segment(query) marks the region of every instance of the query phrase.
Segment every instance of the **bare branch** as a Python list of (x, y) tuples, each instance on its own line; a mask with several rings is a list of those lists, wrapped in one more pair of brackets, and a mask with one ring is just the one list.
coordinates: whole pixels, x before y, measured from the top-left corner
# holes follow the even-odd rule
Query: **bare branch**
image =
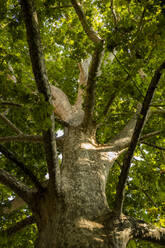
[(38, 189), (42, 191), (43, 188), (42, 187), (36, 176), (25, 166), (23, 162), (19, 161), (15, 155), (10, 151), (0, 144), (0, 152), (8, 159), (14, 162), (25, 174), (26, 175), (27, 175), (34, 184), (36, 187)]
[(4, 142), (8, 142), (15, 141), (22, 142), (43, 143), (43, 137), (38, 135), (28, 135), (22, 134), (24, 135), (12, 136), (0, 137), (0, 143)]
[(17, 107), (22, 107), (22, 105), (17, 103), (9, 102), (2, 101), (2, 103), (0, 100), (0, 105), (5, 105), (3, 106), (7, 105)]
[(33, 216), (29, 216), (31, 217), (28, 217), (24, 219), (19, 222), (18, 222), (14, 225), (13, 225), (7, 229), (0, 232), (0, 235), (5, 236), (7, 237), (12, 235), (16, 233), (27, 226), (35, 223), (35, 220)]
[[(43, 143), (43, 137), (38, 135), (21, 135), (17, 136), (12, 136), (0, 137), (0, 143), (10, 142), (14, 141), (19, 142), (24, 142), (39, 143)], [(57, 149), (60, 151), (62, 151), (63, 147), (63, 137), (58, 137), (57, 139), (56, 137)]]
[[(52, 104), (51, 97), (51, 92), (47, 76), (45, 64), (44, 55), (42, 49), (41, 41), (38, 22), (37, 15), (34, 5), (34, 1), (32, 0), (21, 0), (20, 2), (24, 16), (26, 27), (27, 35), (27, 39), (29, 47), (30, 54), (32, 65), (34, 75), (37, 86), (39, 92), (43, 94), (45, 98), (45, 101), (51, 104)], [(47, 131), (43, 131), (43, 137), (46, 156), (50, 180), (49, 179), (50, 185), (50, 189), (56, 191), (57, 193), (56, 182), (56, 165), (58, 160), (57, 159), (56, 144), (54, 134), (54, 114), (47, 114), (47, 119), (48, 117), (51, 121), (51, 126)]]
[(165, 150), (165, 148), (163, 147), (158, 146), (147, 142), (141, 142), (141, 143), (154, 148), (161, 150)]
[(80, 71), (79, 76), (79, 84), (78, 93), (75, 105), (74, 105), (76, 109), (82, 109), (83, 99), (84, 101), (84, 94), (85, 96), (84, 92), (87, 84), (89, 69), (89, 68), (91, 61), (92, 57), (90, 55), (88, 58), (83, 61), (81, 61), (78, 65)]
[(87, 21), (86, 18), (86, 17), (80, 3), (79, 4), (77, 0), (71, 0), (71, 2), (76, 12), (81, 23), (84, 30), (88, 36), (90, 40), (91, 40), (95, 43), (100, 43), (102, 39), (101, 39), (95, 31), (89, 26)]
[(149, 86), (145, 97), (143, 103), (140, 114), (138, 117), (137, 121), (132, 137), (129, 147), (123, 162), (123, 165), (119, 179), (119, 180), (116, 191), (115, 206), (115, 210), (114, 210), (117, 215), (121, 215), (123, 207), (124, 198), (125, 192), (125, 188), (129, 172), (130, 166), (134, 152), (142, 131), (143, 126), (145, 122), (146, 117), (155, 91), (160, 79), (161, 75), (162, 75), (162, 71), (165, 67), (165, 62), (163, 62), (157, 70), (156, 70), (154, 75)]
[(142, 142), (144, 140), (148, 139), (161, 134), (161, 133), (165, 131), (163, 130), (158, 130), (160, 131), (156, 131), (143, 135), (142, 137), (141, 135), (140, 142)]
[(87, 83), (86, 95), (84, 104), (85, 106), (84, 127), (89, 127), (91, 124), (92, 119), (93, 115), (95, 100), (95, 93), (96, 81), (99, 69), (102, 61), (103, 53), (103, 45), (102, 43), (97, 45), (94, 52), (89, 70), (88, 78)]
[(31, 202), (32, 198), (32, 191), (26, 186), (21, 182), (16, 179), (15, 177), (10, 175), (9, 173), (2, 169), (0, 169), (0, 183), (1, 183), (7, 186), (8, 187), (21, 197), (24, 201), (28, 203)]
[(0, 118), (12, 129), (18, 134), (23, 134), (21, 130), (16, 127), (12, 122), (5, 117), (6, 116), (0, 113)]
[(52, 99), (52, 103), (54, 107), (54, 111), (57, 116), (62, 120), (66, 122), (70, 122), (69, 121), (72, 117), (72, 107), (68, 99), (68, 98), (64, 92), (60, 89), (52, 85), (51, 84)]

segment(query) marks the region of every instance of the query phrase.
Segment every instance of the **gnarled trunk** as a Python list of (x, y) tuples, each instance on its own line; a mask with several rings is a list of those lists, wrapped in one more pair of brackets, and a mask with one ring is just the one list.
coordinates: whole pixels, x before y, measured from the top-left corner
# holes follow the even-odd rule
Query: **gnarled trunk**
[[(38, 222), (39, 235), (36, 246), (38, 248), (55, 248), (84, 247), (82, 248), (90, 247), (125, 247), (122, 241), (122, 246), (115, 238), (113, 232), (110, 234), (106, 229), (106, 225), (101, 217), (109, 213), (109, 209), (106, 198), (105, 191), (106, 180), (108, 173), (107, 159), (112, 165), (116, 157), (112, 155), (112, 159), (106, 157), (102, 154), (97, 152), (92, 137), (87, 136), (80, 128), (69, 128), (67, 135), (65, 135), (63, 159), (61, 167), (60, 184), (60, 193), (58, 197), (54, 197), (47, 192), (40, 203), (39, 208), (35, 214)], [(122, 234), (118, 239), (122, 238)]]

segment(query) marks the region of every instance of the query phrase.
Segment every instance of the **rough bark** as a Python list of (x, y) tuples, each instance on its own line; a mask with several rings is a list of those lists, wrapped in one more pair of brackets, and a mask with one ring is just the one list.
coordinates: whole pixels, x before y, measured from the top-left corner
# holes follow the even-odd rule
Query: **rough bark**
[[(119, 218), (110, 213), (110, 208), (107, 203), (105, 192), (105, 188), (106, 180), (109, 170), (118, 156), (120, 154), (112, 153), (108, 156), (103, 152), (98, 152), (93, 137), (86, 134), (81, 127), (76, 128), (70, 127), (65, 134), (64, 143), (63, 161), (61, 166), (60, 177), (61, 185), (59, 197), (53, 197), (45, 192), (36, 202), (32, 207), (32, 211), (38, 226), (39, 233), (36, 243), (36, 248), (79, 248), (92, 248), (96, 247), (111, 248), (125, 248), (129, 240), (136, 236), (145, 239), (144, 235), (140, 235), (140, 227), (137, 221), (122, 215)], [(164, 234), (158, 229), (156, 231), (161, 233), (161, 240), (164, 239)], [(139, 232), (135, 232), (136, 228), (136, 224), (139, 228)]]

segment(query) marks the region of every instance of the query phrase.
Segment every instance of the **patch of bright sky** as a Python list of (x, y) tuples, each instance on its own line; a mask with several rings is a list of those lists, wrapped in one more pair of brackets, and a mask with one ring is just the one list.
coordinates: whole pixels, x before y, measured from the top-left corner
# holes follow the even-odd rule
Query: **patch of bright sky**
[(56, 135), (57, 137), (61, 137), (64, 133), (64, 131), (60, 129), (60, 130), (57, 131)]
[[(56, 137), (60, 137), (63, 136), (64, 132), (64, 131), (60, 129), (60, 130), (57, 131), (56, 136)], [(58, 158), (61, 160), (62, 160), (62, 154), (59, 154)], [(49, 179), (49, 175), (48, 172), (45, 176), (46, 179)]]

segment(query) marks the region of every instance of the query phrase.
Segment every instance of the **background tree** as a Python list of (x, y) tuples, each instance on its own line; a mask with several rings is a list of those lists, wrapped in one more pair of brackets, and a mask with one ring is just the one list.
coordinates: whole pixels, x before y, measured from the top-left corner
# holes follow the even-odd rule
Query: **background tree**
[(66, 247), (158, 247), (165, 244), (164, 214), (165, 200), (164, 189), (165, 165), (164, 142), (165, 90), (164, 86), (165, 50), (164, 41), (165, 7), (163, 1), (152, 0), (140, 1), (135, 0), (125, 1), (114, 0), (92, 1), (62, 1), (0, 0), (0, 79), (1, 83), (0, 92), (0, 148), (1, 166), (0, 171), (1, 193), (1, 235), (0, 242), (2, 247)]

